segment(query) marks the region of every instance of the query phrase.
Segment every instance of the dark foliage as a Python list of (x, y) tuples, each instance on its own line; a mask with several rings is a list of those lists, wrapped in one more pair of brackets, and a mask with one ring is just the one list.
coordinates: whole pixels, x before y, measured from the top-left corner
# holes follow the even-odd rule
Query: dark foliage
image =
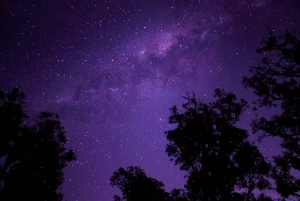
[[(111, 185), (120, 189), (122, 193), (122, 197), (115, 195), (114, 198), (115, 201), (122, 201), (120, 200), (129, 201), (166, 201), (170, 199), (168, 193), (165, 192), (163, 183), (158, 181), (155, 179), (148, 177), (145, 173), (140, 167), (135, 167), (131, 166), (126, 169), (120, 168), (116, 171), (110, 179)], [(174, 196), (180, 197), (180, 194), (174, 193)]]
[[(176, 124), (176, 128), (165, 133), (169, 142), (166, 148), (168, 155), (175, 164), (180, 165), (180, 169), (187, 171), (188, 175), (187, 183), (185, 186), (190, 200), (251, 200), (255, 199), (253, 193), (253, 189), (268, 189), (270, 185), (267, 179), (269, 173), (270, 167), (256, 147), (247, 141), (248, 135), (246, 131), (235, 126), (248, 106), (246, 101), (242, 99), (238, 101), (233, 93), (226, 93), (222, 90), (216, 88), (215, 93), (216, 101), (207, 104), (197, 101), (194, 95), (185, 97), (187, 101), (183, 106), (184, 112), (179, 112), (176, 106), (171, 108), (171, 115), (168, 121), (172, 124)], [(243, 189), (244, 193), (235, 193), (236, 188)]]
[(276, 182), (276, 190), (284, 197), (294, 196), (300, 199), (300, 182), (299, 178), (295, 178), (290, 171), (294, 169), (300, 171), (300, 83), (300, 40), (288, 31), (283, 35), (277, 36), (270, 30), (268, 38), (262, 40), (262, 47), (256, 51), (263, 56), (261, 64), (251, 69), (252, 77), (244, 77), (243, 83), (247, 87), (253, 88), (255, 93), (259, 98), (258, 100), (259, 106), (273, 107), (280, 106), (280, 110), (279, 114), (274, 115), (269, 119), (263, 117), (253, 121), (252, 126), (255, 131), (260, 131), (260, 139), (269, 136), (282, 138), (281, 145), (284, 151), (279, 155), (274, 157), (275, 166), (273, 169), (273, 177)]
[(170, 200), (173, 201), (188, 201), (187, 194), (188, 193), (184, 190), (180, 189), (174, 189), (170, 192), (169, 197), (170, 195)]
[(27, 116), (24, 111), (24, 94), (17, 89), (13, 89), (11, 93), (4, 94), (0, 90), (0, 200), (25, 200), (38, 201), (42, 200), (49, 201), (59, 201), (63, 199), (63, 195), (60, 191), (60, 187), (64, 179), (62, 169), (66, 167), (67, 163), (75, 159), (74, 152), (65, 148), (67, 141), (64, 130), (57, 114), (42, 112), (38, 117), (36, 123), (32, 126), (27, 126), (23, 123)]

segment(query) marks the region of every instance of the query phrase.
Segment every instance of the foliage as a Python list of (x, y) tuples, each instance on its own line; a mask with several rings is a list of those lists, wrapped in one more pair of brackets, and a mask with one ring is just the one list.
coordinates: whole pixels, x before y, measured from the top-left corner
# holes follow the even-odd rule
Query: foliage
[(244, 77), (243, 82), (245, 86), (253, 89), (258, 98), (259, 106), (272, 107), (280, 106), (280, 110), (279, 114), (274, 115), (270, 118), (262, 117), (253, 121), (252, 126), (255, 132), (260, 131), (260, 138), (265, 138), (269, 136), (281, 138), (281, 146), (284, 150), (280, 155), (274, 156), (275, 167), (273, 169), (273, 177), (276, 182), (276, 190), (285, 198), (292, 196), (300, 198), (299, 189), (300, 191), (300, 182), (299, 178), (295, 178), (291, 173), (292, 169), (300, 171), (300, 121), (300, 40), (288, 31), (283, 35), (277, 36), (271, 31), (269, 31), (269, 36), (262, 40), (262, 47), (256, 51), (263, 55), (261, 64), (251, 69), (252, 74), (251, 77)]
[(24, 94), (15, 88), (11, 93), (4, 94), (3, 92), (0, 92), (0, 153), (1, 164), (0, 169), (0, 196), (1, 200), (18, 200), (22, 198), (24, 200), (42, 200), (51, 201), (62, 200), (63, 196), (59, 188), (64, 179), (62, 169), (66, 167), (67, 163), (75, 159), (74, 151), (64, 148), (67, 141), (64, 130), (57, 114), (42, 112), (38, 117), (35, 124), (31, 126), (26, 126), (23, 122), (28, 117), (24, 111)]
[[(186, 187), (188, 194), (189, 200), (233, 200), (237, 197), (243, 197), (244, 200), (250, 200), (250, 196), (253, 196), (253, 190), (257, 188), (261, 190), (266, 189), (270, 187), (267, 177), (270, 169), (264, 158), (255, 146), (246, 140), (248, 136), (247, 131), (236, 127), (235, 125), (241, 118), (243, 113), (248, 106), (246, 101), (242, 99), (238, 101), (235, 95), (231, 93), (227, 93), (223, 90), (215, 89), (215, 101), (211, 103), (204, 103), (197, 101), (194, 95), (183, 97), (188, 101), (182, 105), (184, 110), (182, 113), (174, 106), (170, 109), (171, 113), (169, 120), (170, 124), (176, 124), (176, 128), (165, 133), (169, 142), (166, 148), (168, 155), (175, 164), (180, 165), (180, 169), (187, 171), (188, 177)], [(247, 193), (240, 195), (234, 192), (235, 188), (241, 188), (246, 189)]]
[(168, 193), (165, 192), (163, 183), (158, 181), (157, 180), (147, 176), (143, 170), (139, 167), (130, 166), (127, 169), (121, 168), (114, 172), (110, 180), (111, 185), (119, 188), (122, 193), (122, 197), (115, 195), (114, 198), (115, 201), (127, 200), (128, 201), (141, 201), (139, 200), (148, 201), (164, 201), (169, 199)]

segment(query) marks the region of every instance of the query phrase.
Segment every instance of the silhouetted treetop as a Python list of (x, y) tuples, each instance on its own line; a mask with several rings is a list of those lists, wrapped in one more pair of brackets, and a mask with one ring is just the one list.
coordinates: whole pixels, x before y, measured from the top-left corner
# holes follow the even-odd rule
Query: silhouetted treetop
[(284, 149), (281, 154), (273, 157), (275, 165), (272, 169), (272, 176), (276, 183), (276, 190), (285, 198), (293, 196), (300, 200), (300, 182), (299, 178), (295, 178), (291, 173), (292, 169), (300, 171), (300, 83), (300, 40), (288, 31), (283, 35), (276, 36), (273, 31), (269, 31), (269, 36), (261, 41), (263, 46), (256, 51), (262, 55), (261, 64), (251, 68), (251, 77), (244, 77), (243, 82), (245, 86), (253, 89), (258, 98), (259, 107), (265, 106), (269, 107), (280, 106), (280, 109), (277, 114), (268, 119), (263, 117), (253, 120), (252, 127), (255, 132), (260, 132), (260, 139), (270, 136), (275, 137), (280, 137), (282, 141), (280, 145)]
[(299, 85), (300, 71), (300, 41), (292, 34), (288, 30), (284, 35), (276, 36), (273, 31), (269, 31), (269, 36), (261, 42), (262, 47), (258, 48), (257, 51), (262, 57), (260, 65), (251, 68), (249, 71), (253, 73), (251, 77), (243, 77), (244, 86), (253, 88), (256, 95), (260, 97), (259, 102), (261, 106), (274, 106), (278, 101), (289, 102), (288, 104), (298, 105), (300, 93)]
[(114, 198), (115, 201), (122, 201), (120, 200), (129, 201), (155, 201), (153, 200), (161, 201), (170, 200), (168, 193), (165, 192), (163, 183), (158, 181), (157, 180), (147, 176), (144, 171), (139, 167), (135, 167), (131, 166), (126, 169), (120, 168), (116, 171), (115, 171), (110, 179), (110, 184), (114, 187), (118, 187), (122, 193), (122, 197), (115, 195)]
[[(166, 151), (171, 160), (175, 162), (176, 165), (180, 165), (180, 169), (187, 171), (187, 182), (185, 186), (189, 200), (250, 200), (255, 197), (253, 193), (254, 189), (264, 190), (271, 187), (267, 179), (270, 169), (269, 165), (254, 144), (247, 141), (248, 135), (246, 130), (238, 128), (234, 125), (241, 119), (243, 113), (248, 107), (247, 103), (244, 99), (237, 100), (236, 96), (232, 93), (228, 93), (223, 90), (215, 89), (215, 101), (208, 103), (197, 101), (194, 94), (185, 96), (187, 102), (182, 104), (183, 110), (181, 113), (176, 106), (170, 107), (171, 115), (168, 122), (176, 125), (176, 128), (165, 133), (169, 142), (166, 147)], [(246, 193), (236, 193), (235, 188), (243, 189)]]
[(0, 196), (1, 200), (29, 200), (33, 201), (44, 200), (59, 201), (63, 199), (60, 187), (64, 179), (62, 169), (66, 167), (67, 163), (75, 159), (75, 155), (73, 151), (64, 147), (67, 142), (64, 129), (57, 114), (46, 112), (41, 112), (37, 119), (35, 124), (31, 126), (24, 125), (24, 119), (28, 117), (23, 111), (25, 94), (14, 88), (11, 93), (4, 94), (3, 92), (0, 92), (0, 144)]
[[(172, 124), (176, 124), (177, 127), (173, 130), (166, 132), (167, 139), (169, 140), (169, 144), (167, 146), (166, 151), (171, 158), (171, 160), (175, 160), (175, 164), (180, 164), (182, 169), (187, 170), (196, 168), (196, 164), (202, 160), (199, 158), (210, 153), (213, 154), (217, 151), (217, 147), (213, 147), (213, 145), (217, 145), (220, 141), (227, 141), (227, 149), (235, 149), (236, 144), (231, 143), (238, 141), (240, 144), (248, 136), (246, 131), (235, 127), (234, 124), (240, 119), (242, 114), (248, 106), (246, 101), (242, 99), (238, 102), (235, 95), (231, 93), (226, 93), (222, 90), (218, 89), (215, 92), (216, 101), (208, 104), (197, 101), (194, 95), (183, 97), (188, 101), (182, 105), (184, 112), (181, 114), (176, 106), (170, 107), (171, 115), (168, 120)], [(205, 153), (207, 149), (211, 149), (209, 153)], [(238, 135), (232, 134), (236, 132), (240, 133)], [(203, 151), (204, 149), (204, 153), (198, 154)], [(221, 132), (225, 130), (228, 132)]]

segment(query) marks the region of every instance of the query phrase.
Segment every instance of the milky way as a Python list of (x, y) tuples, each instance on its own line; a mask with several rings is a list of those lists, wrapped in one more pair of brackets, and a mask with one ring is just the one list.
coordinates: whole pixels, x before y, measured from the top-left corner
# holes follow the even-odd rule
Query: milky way
[[(241, 83), (242, 77), (248, 74), (249, 67), (258, 63), (260, 58), (254, 51), (260, 44), (261, 37), (268, 35), (267, 26), (280, 35), (287, 29), (299, 35), (300, 15), (300, 2), (296, 0), (283, 1), (269, 0), (250, 0), (246, 1), (230, 0), (198, 0), (164, 0), (157, 1), (149, 0), (118, 0), (104, 1), (88, 0), (62, 1), (58, 4), (48, 0), (37, 1), (5, 0), (0, 3), (0, 90), (8, 91), (16, 86), (26, 93), (28, 113), (32, 116), (43, 110), (56, 112), (60, 115), (69, 139), (68, 147), (76, 150), (77, 159), (66, 168), (63, 192), (67, 200), (92, 201), (109, 201), (118, 190), (110, 188), (109, 178), (117, 168), (132, 165), (140, 165), (148, 175), (164, 182), (167, 190), (183, 187), (185, 181), (184, 174), (168, 158), (164, 151), (166, 143), (164, 132), (171, 128), (168, 124), (169, 108), (173, 105), (179, 105), (183, 102), (182, 95), (194, 91), (200, 100), (211, 101), (214, 88), (219, 87), (235, 93), (241, 98), (253, 100), (252, 91), (244, 89)], [(268, 156), (279, 150), (271, 141), (259, 149)], [(248, 129), (249, 122), (253, 115), (248, 110), (241, 125)]]

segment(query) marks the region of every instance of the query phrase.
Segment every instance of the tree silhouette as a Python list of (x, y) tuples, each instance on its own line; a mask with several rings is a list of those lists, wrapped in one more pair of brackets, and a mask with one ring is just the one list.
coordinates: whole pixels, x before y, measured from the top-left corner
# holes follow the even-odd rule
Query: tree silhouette
[(185, 190), (181, 189), (174, 189), (170, 192), (169, 197), (170, 195), (170, 200), (173, 201), (188, 201), (187, 192)]
[(64, 130), (57, 114), (42, 112), (38, 117), (35, 124), (29, 127), (24, 124), (24, 120), (29, 117), (24, 113), (24, 93), (21, 92), (16, 88), (10, 93), (5, 94), (0, 91), (0, 179), (0, 200), (28, 200), (35, 201), (39, 200), (54, 201), (59, 201), (64, 198), (59, 188), (64, 179), (62, 169), (66, 167), (67, 163), (75, 159), (74, 151), (64, 148), (67, 141)]
[[(116, 171), (115, 171), (110, 179), (110, 184), (114, 187), (118, 187), (122, 193), (122, 197), (115, 195), (114, 198), (115, 201), (122, 201), (120, 200), (129, 201), (165, 201), (170, 199), (168, 193), (164, 189), (164, 183), (160, 182), (155, 179), (148, 177), (145, 173), (140, 167), (135, 167), (131, 166), (126, 169), (120, 168)], [(181, 197), (177, 193), (177, 197)], [(175, 197), (175, 192), (174, 195)]]
[[(270, 185), (267, 179), (270, 167), (256, 147), (247, 140), (248, 135), (246, 130), (240, 129), (235, 126), (248, 106), (246, 101), (242, 99), (238, 101), (233, 93), (226, 93), (224, 90), (216, 89), (215, 94), (216, 101), (207, 104), (197, 101), (194, 95), (183, 97), (188, 101), (182, 105), (184, 110), (180, 113), (175, 105), (170, 109), (171, 113), (168, 121), (172, 124), (176, 124), (176, 128), (166, 132), (166, 136), (169, 142), (166, 147), (166, 151), (171, 159), (176, 165), (180, 165), (180, 169), (188, 172), (188, 178), (185, 186), (187, 190), (188, 198), (192, 200), (254, 200), (253, 190), (257, 189), (261, 190), (268, 189)], [(241, 189), (245, 192), (239, 193), (235, 192), (236, 187)]]
[(272, 176), (276, 183), (276, 190), (285, 198), (292, 196), (300, 198), (300, 180), (291, 173), (292, 169), (300, 171), (300, 95), (300, 40), (288, 31), (283, 35), (278, 36), (274, 35), (273, 31), (269, 30), (269, 36), (261, 41), (262, 47), (256, 50), (259, 54), (263, 55), (261, 64), (255, 67), (251, 68), (252, 77), (244, 77), (243, 82), (245, 86), (254, 89), (254, 93), (258, 96), (258, 103), (260, 107), (275, 107), (280, 106), (281, 112), (268, 119), (266, 117), (262, 117), (253, 121), (252, 126), (255, 132), (260, 131), (260, 139), (265, 138), (269, 136), (282, 138), (281, 145), (283, 152), (279, 155), (273, 157), (275, 165)]

